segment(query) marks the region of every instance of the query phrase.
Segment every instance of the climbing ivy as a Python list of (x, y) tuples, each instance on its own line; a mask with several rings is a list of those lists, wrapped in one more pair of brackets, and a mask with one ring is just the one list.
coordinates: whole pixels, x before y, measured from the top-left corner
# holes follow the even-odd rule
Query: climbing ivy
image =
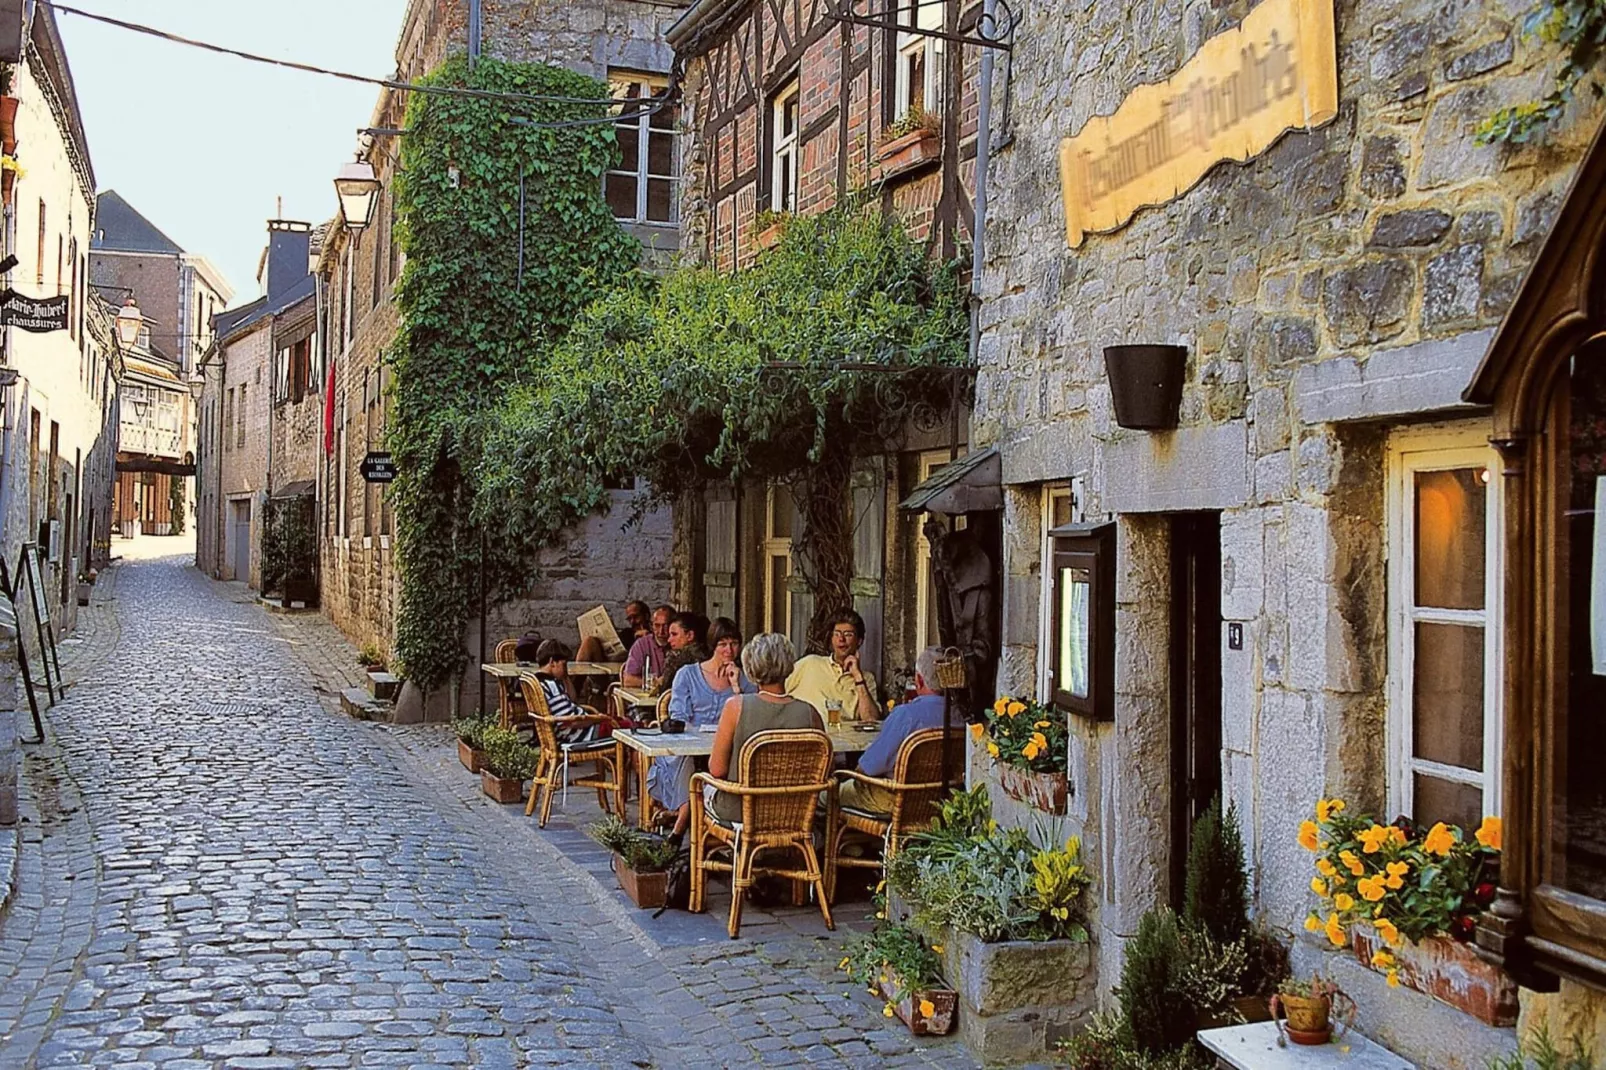
[(790, 220), (779, 245), (739, 272), (684, 267), (658, 279), (641, 273), (588, 308), (543, 364), (490, 417), (478, 483), (477, 516), (499, 544), (534, 549), (552, 542), (564, 528), (607, 503), (607, 488), (626, 476), (645, 477), (648, 500), (666, 501), (714, 480), (762, 477), (790, 482), (804, 522), (793, 549), (816, 600), (815, 634), (830, 613), (850, 604), (852, 512), (846, 496), (853, 459), (894, 447), (916, 404), (946, 404), (951, 379), (944, 368), (965, 364), (968, 321), (964, 294), (952, 265), (934, 265), (927, 249), (874, 207), (849, 204), (828, 213)]
[[(635, 267), (640, 248), (615, 222), (601, 195), (602, 175), (618, 156), (612, 126), (605, 124), (557, 129), (518, 124), (513, 120), (558, 121), (604, 116), (606, 107), (490, 98), (413, 94), (394, 192), (405, 269), (398, 285), (399, 330), (388, 358), (394, 369), (394, 407), (386, 435), (399, 472), (392, 488), (400, 585), (395, 645), (408, 677), (425, 690), (436, 688), (463, 670), (463, 632), (477, 599), (482, 542), (490, 548), (483, 563), (493, 586), (505, 584), (519, 569), (512, 545), (484, 539), (472, 519), (473, 475), (480, 469), (482, 416), (521, 378), (531, 373), (581, 309)], [(600, 100), (609, 94), (604, 83), (558, 67), (481, 59), (471, 71), (465, 59), (454, 57), (428, 76), (428, 83), (526, 94)], [(520, 172), (524, 175), (523, 266), (520, 274)]]
[(1523, 37), (1535, 37), (1564, 48), (1565, 60), (1548, 93), (1539, 98), (1502, 109), (1481, 123), (1475, 135), (1479, 143), (1508, 142), (1518, 143), (1530, 140), (1559, 119), (1581, 83), (1587, 79), (1590, 90), (1599, 98), (1605, 91), (1595, 70), (1606, 56), (1606, 0), (1544, 0), (1522, 18)]

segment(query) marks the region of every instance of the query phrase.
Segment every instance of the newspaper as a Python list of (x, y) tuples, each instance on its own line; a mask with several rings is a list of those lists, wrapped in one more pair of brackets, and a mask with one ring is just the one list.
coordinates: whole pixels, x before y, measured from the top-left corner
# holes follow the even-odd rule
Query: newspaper
[(617, 661), (625, 659), (627, 651), (604, 606), (600, 605), (582, 614), (578, 619), (579, 634), (582, 644), (586, 638), (597, 638), (601, 643), (607, 660)]

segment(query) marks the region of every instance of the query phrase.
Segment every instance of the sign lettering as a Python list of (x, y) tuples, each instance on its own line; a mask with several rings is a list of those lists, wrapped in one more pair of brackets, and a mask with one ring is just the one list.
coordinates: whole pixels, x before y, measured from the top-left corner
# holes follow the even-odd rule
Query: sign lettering
[(360, 465), (360, 472), (364, 480), (369, 483), (389, 483), (395, 480), (396, 471), (392, 455), (387, 452), (368, 452)]
[(1245, 161), (1262, 152), (1292, 128), (1313, 128), (1331, 120), (1337, 113), (1337, 63), (1332, 0), (1264, 0), (1236, 27), (1208, 40), (1169, 81), (1138, 87), (1111, 115), (1090, 120), (1077, 135), (1060, 142), (1060, 165), (1068, 243), (1079, 248), (1088, 232), (1105, 232), (1121, 228), (1142, 206), (1163, 204), (1187, 191), (1221, 160)]
[(67, 329), (70, 297), (66, 295), (48, 298), (37, 298), (27, 297), (9, 289), (0, 292), (0, 326), (14, 326), (36, 333)]

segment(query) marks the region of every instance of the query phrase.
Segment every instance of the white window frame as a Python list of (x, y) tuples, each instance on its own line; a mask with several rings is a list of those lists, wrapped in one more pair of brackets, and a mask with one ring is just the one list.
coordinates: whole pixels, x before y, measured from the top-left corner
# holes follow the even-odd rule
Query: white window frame
[(1073, 524), (1080, 517), (1077, 499), (1070, 481), (1043, 485), (1040, 497), (1040, 576), (1037, 675), (1037, 693), (1040, 702), (1052, 703), (1055, 622), (1057, 609), (1054, 594), (1055, 578), (1052, 560), (1054, 540), (1050, 533), (1054, 526), (1055, 503), (1062, 501), (1070, 503)]
[[(916, 593), (915, 650), (922, 650), (937, 643), (938, 637), (930, 634), (929, 623), (934, 585), (930, 543), (923, 531), (931, 513), (922, 512), (916, 520)], [(949, 450), (923, 452), (918, 456), (918, 486), (951, 461)], [(960, 516), (951, 518), (955, 530), (963, 530), (967, 525), (966, 517)], [(968, 449), (961, 449), (954, 460), (960, 460), (968, 453)]]
[[(1414, 773), (1483, 788), (1483, 814), (1501, 814), (1501, 768), (1503, 752), (1503, 511), (1499, 456), (1487, 441), (1487, 425), (1437, 426), (1396, 432), (1389, 441), (1386, 521), (1388, 550), (1388, 813), (1414, 816)], [(1484, 711), (1482, 772), (1476, 772), (1415, 757), (1412, 749), (1415, 622), (1479, 625), (1484, 629)], [(1483, 610), (1457, 610), (1415, 606), (1415, 524), (1414, 478), (1417, 473), (1482, 467), (1488, 473), (1485, 524), (1485, 594)]]
[(775, 590), (774, 564), (779, 558), (786, 561), (786, 580), (789, 581), (795, 567), (792, 539), (778, 535), (774, 521), (778, 492), (785, 490), (780, 484), (770, 483), (766, 490), (764, 507), (763, 574), (764, 593), (763, 604), (764, 609), (763, 626), (767, 630), (777, 618), (776, 609), (780, 610), (780, 620), (785, 622), (781, 632), (791, 637), (793, 598), (789, 582), (784, 582), (780, 591)]
[[(771, 156), (770, 162), (771, 174), (770, 208), (778, 212), (796, 212), (798, 207), (799, 173), (801, 158), (799, 137), (801, 126), (801, 107), (799, 93), (799, 80), (795, 77), (773, 96), (770, 102)], [(797, 118), (790, 133), (785, 132), (786, 105), (797, 101)], [(783, 161), (790, 165), (783, 170), (790, 178), (782, 187)]]
[[(911, 67), (917, 57), (923, 59), (922, 109), (926, 114), (941, 115), (943, 106), (940, 90), (942, 82), (941, 73), (944, 57), (944, 41), (939, 38), (899, 30), (897, 37), (897, 57), (895, 67), (895, 95), (894, 120), (901, 120), (909, 114), (914, 101), (914, 90)], [(919, 29), (942, 31), (947, 4), (930, 0), (895, 0), (898, 24)]]
[[(636, 183), (636, 208), (633, 216), (614, 216), (621, 222), (666, 226), (674, 226), (678, 221), (678, 197), (676, 191), (679, 185), (680, 158), (678, 137), (670, 129), (671, 145), (670, 175), (650, 173), (650, 144), (653, 114), (644, 113), (617, 122), (616, 126), (624, 127), (635, 126), (637, 133), (637, 152), (635, 161), (624, 160), (621, 167), (608, 170), (608, 175), (633, 178)], [(647, 95), (638, 98), (642, 100), (668, 87), (667, 75), (629, 70), (609, 71), (610, 95), (617, 99), (625, 95), (632, 84), (640, 85)], [(649, 179), (669, 180), (671, 190), (669, 219), (651, 220), (647, 212)], [(615, 105), (618, 111), (624, 105)]]

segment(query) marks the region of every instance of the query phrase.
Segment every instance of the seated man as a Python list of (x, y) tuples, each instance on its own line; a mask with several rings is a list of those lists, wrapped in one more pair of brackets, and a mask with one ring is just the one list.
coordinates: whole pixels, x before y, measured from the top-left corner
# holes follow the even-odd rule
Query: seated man
[[(627, 651), (636, 640), (649, 631), (649, 608), (645, 602), (633, 599), (625, 608), (626, 623), (624, 627), (616, 629)], [(593, 636), (583, 638), (580, 643), (576, 660), (588, 662), (599, 662), (608, 660), (602, 641)]]
[[(931, 686), (941, 649), (934, 646), (925, 649), (917, 657), (915, 669), (916, 697), (890, 712), (875, 740), (860, 758), (857, 768), (863, 774), (883, 779), (891, 776), (899, 749), (905, 740), (916, 731), (943, 728), (944, 697)], [(894, 800), (893, 795), (884, 789), (846, 779), (839, 789), (840, 804), (844, 807), (870, 813), (890, 813)], [(956, 764), (963, 762), (963, 743), (955, 742)], [(956, 711), (952, 728), (962, 727), (962, 718)]]
[(648, 676), (658, 679), (663, 679), (665, 662), (670, 651), (669, 635), (675, 611), (672, 606), (661, 604), (652, 611), (649, 633), (637, 639), (631, 646), (621, 673), (621, 681), (626, 687), (641, 688)]
[(824, 719), (827, 715), (827, 701), (832, 700), (842, 703), (843, 717), (848, 720), (874, 721), (879, 712), (875, 695), (876, 683), (874, 676), (861, 668), (858, 652), (863, 640), (865, 627), (862, 617), (849, 608), (835, 615), (831, 627), (831, 655), (810, 655), (799, 659), (787, 683), (788, 693), (815, 706)]

